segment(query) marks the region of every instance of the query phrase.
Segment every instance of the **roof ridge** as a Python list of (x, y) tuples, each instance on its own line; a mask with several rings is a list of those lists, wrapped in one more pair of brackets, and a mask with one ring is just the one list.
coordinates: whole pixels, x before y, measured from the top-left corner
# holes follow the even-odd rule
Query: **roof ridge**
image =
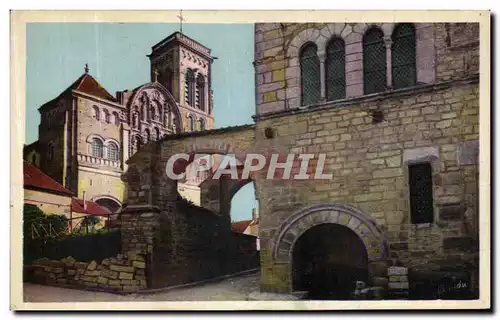
[[(32, 167), (37, 171), (46, 177), (50, 180), (58, 185), (64, 189), (64, 192), (66, 192), (72, 195), (76, 194), (75, 193), (67, 188), (61, 183), (56, 180), (49, 175), (43, 171), (38, 167), (29, 162), (24, 159), (23, 158), (23, 162), (28, 165)], [(23, 172), (23, 176), (25, 173), (27, 172)], [(24, 185), (24, 182), (23, 183)]]
[(84, 80), (88, 75), (88, 73), (84, 73), (83, 75), (79, 77), (76, 81), (80, 81), (79, 82), (75, 89), (72, 90), (79, 90), (80, 86), (83, 84)]

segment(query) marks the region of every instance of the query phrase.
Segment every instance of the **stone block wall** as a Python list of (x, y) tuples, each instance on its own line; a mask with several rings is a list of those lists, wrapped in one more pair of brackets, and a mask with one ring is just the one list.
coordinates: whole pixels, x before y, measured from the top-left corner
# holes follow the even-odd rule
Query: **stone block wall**
[[(276, 264), (271, 253), (278, 230), (292, 213), (312, 204), (331, 203), (348, 204), (361, 210), (381, 229), (389, 244), (390, 258), (409, 268), (427, 270), (440, 268), (444, 266), (477, 265), (478, 177), (479, 102), (478, 91), (477, 79), (452, 84), (430, 86), (425, 89), (411, 90), (398, 96), (382, 94), (378, 100), (363, 99), (344, 105), (327, 105), (323, 107), (280, 115), (258, 118), (255, 134), (256, 139), (255, 150), (271, 150), (282, 153), (326, 153), (325, 172), (333, 174), (333, 180), (274, 181), (256, 177), (256, 193), (266, 197), (259, 197), (262, 279), (267, 288), (291, 288), (289, 276), (292, 266), (288, 264)], [(422, 225), (412, 224), (410, 220), (408, 176), (408, 164), (414, 161), (430, 161), (433, 168), (434, 223)], [(383, 112), (384, 121), (374, 124), (370, 112), (375, 109)], [(273, 128), (276, 137), (268, 140), (264, 134), (265, 128)]]
[(86, 262), (77, 262), (71, 257), (64, 258), (60, 260), (51, 260), (44, 258), (36, 260), (30, 265), (24, 265), (24, 281), (50, 285), (57, 285), (82, 289), (97, 289), (105, 291), (122, 292), (133, 292), (147, 288), (146, 273), (146, 263), (144, 255), (136, 251), (131, 251), (125, 254), (120, 254), (115, 257), (107, 258), (98, 263), (96, 261)]
[[(392, 23), (337, 23), (333, 24), (317, 23), (256, 23), (255, 28), (255, 73), (257, 114), (262, 114), (300, 107), (301, 92), (300, 85), (300, 50), (306, 43), (316, 43), (318, 50), (318, 56), (320, 60), (322, 103), (326, 102), (325, 93), (325, 66), (326, 48), (330, 39), (337, 37), (342, 38), (345, 44), (345, 59), (346, 99), (363, 96), (363, 45), (362, 41), (364, 33), (370, 26), (375, 25), (383, 31), (385, 44), (387, 49), (387, 75), (389, 90), (392, 85), (390, 49), (392, 32), (396, 24)], [(416, 51), (416, 76), (417, 84), (431, 84), (443, 81), (468, 77), (479, 73), (479, 23), (415, 23)]]
[(441, 23), (435, 25), (435, 30), (434, 34), (435, 38), (436, 54), (436, 75), (437, 81), (444, 81), (463, 78), (479, 73), (479, 23)]
[[(41, 115), (41, 122), (39, 126), (39, 140), (37, 150), (41, 154), (40, 164), (40, 168), (46, 173), (61, 184), (66, 185), (65, 177), (66, 163), (66, 154), (69, 143), (67, 140), (67, 126), (70, 125), (70, 118), (72, 101), (71, 97), (61, 97), (50, 102), (40, 111)], [(53, 161), (48, 158), (48, 148), (51, 141), (54, 145), (54, 150)]]

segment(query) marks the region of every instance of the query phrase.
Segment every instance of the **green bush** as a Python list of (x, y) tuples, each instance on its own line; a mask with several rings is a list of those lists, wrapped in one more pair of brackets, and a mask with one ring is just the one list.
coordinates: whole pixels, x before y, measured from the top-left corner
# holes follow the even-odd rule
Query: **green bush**
[[(53, 230), (57, 234), (62, 233), (67, 230), (68, 222), (67, 217), (63, 215), (51, 214), (45, 214), (41, 209), (34, 205), (28, 204), (24, 204), (23, 211), (23, 229), (24, 235), (26, 240), (32, 239), (32, 232), (33, 226), (42, 233), (42, 229), (49, 230), (49, 228), (52, 228), (51, 233)], [(36, 237), (44, 237), (44, 234), (41, 234)]]
[(121, 233), (120, 229), (110, 229), (105, 231), (100, 230), (86, 235), (69, 235), (64, 237), (52, 239), (25, 247), (24, 258), (24, 262), (28, 264), (37, 259), (44, 257), (54, 260), (58, 260), (70, 256), (74, 258), (78, 261), (89, 262), (93, 260), (100, 261), (105, 258), (115, 256), (121, 252)]

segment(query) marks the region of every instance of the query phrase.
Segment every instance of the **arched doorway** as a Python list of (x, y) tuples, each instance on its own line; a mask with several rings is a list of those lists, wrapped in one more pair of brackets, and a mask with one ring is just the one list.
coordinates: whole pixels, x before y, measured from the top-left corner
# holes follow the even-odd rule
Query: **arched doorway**
[(111, 198), (104, 197), (96, 200), (95, 201), (97, 204), (106, 209), (110, 212), (108, 213), (116, 213), (121, 206), (121, 205), (118, 201)]
[(354, 290), (356, 281), (368, 281), (368, 256), (364, 244), (357, 234), (348, 228), (339, 224), (327, 223), (314, 226), (302, 234), (295, 243), (292, 254), (293, 286), (294, 291), (308, 291), (308, 299), (343, 300), (351, 299), (351, 295)]

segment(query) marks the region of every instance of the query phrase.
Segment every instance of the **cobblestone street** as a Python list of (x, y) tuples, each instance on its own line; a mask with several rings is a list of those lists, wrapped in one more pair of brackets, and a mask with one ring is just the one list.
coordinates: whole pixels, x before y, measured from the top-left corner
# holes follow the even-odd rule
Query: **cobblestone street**
[(159, 292), (144, 294), (137, 294), (123, 295), (101, 292), (96, 292), (55, 287), (41, 285), (28, 283), (24, 283), (24, 290), (23, 294), (25, 302), (91, 302), (126, 301), (174, 301), (217, 300), (221, 301), (228, 300), (248, 300), (249, 294), (259, 290), (259, 273), (244, 275), (223, 279), (217, 282), (208, 283), (186, 288), (180, 288)]

